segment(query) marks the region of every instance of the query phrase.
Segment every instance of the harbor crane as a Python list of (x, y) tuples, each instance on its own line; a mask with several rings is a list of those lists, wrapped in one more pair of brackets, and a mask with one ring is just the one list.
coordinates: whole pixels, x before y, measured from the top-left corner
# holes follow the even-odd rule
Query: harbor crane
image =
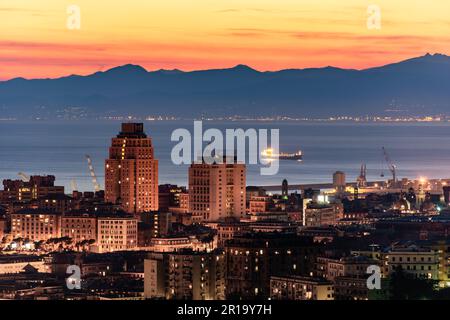
[(361, 166), (360, 170), (360, 174), (357, 179), (357, 186), (360, 187), (366, 187), (367, 185), (367, 179), (366, 177), (367, 173), (367, 169), (366, 164), (363, 163)]
[[(383, 145), (382, 149), (384, 158), (384, 160), (386, 163), (388, 168), (392, 175), (392, 179), (394, 186), (397, 182), (397, 175), (396, 171), (397, 167), (396, 166), (392, 161), (387, 152), (386, 148)], [(381, 177), (384, 177), (384, 174), (382, 170)]]
[(92, 180), (93, 186), (94, 184), (94, 189), (96, 192), (100, 191), (100, 186), (97, 179), (92, 163), (91, 157), (87, 154), (85, 156), (87, 160), (88, 166)]

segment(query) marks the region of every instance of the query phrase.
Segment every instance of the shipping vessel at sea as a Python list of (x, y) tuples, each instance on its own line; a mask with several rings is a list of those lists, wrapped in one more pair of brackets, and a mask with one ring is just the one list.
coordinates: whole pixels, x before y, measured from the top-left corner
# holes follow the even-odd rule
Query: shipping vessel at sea
[(272, 148), (268, 148), (261, 152), (262, 157), (269, 159), (277, 158), (281, 160), (293, 160), (302, 161), (303, 155), (302, 151), (298, 150), (297, 152), (293, 153), (280, 152), (279, 154), (274, 153), (274, 151)]

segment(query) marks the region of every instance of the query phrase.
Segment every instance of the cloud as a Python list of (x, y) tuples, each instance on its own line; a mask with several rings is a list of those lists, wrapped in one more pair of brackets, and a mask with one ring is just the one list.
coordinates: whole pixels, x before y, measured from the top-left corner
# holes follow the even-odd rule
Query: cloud
[(89, 51), (104, 51), (106, 50), (103, 45), (81, 44), (62, 43), (48, 42), (21, 41), (16, 41), (0, 40), (0, 49), (5, 50), (17, 50), (30, 49), (48, 51), (55, 50), (62, 51), (66, 50)]
[(0, 14), (3, 13), (8, 14), (12, 13), (23, 14), (28, 14), (34, 16), (48, 16), (51, 14), (55, 13), (55, 11), (48, 10), (34, 9), (27, 8), (7, 7), (0, 7)]

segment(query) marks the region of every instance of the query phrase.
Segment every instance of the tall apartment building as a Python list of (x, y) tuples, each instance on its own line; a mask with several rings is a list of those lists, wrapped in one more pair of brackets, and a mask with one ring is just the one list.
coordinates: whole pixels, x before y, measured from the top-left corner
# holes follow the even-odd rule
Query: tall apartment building
[(143, 123), (123, 123), (121, 131), (115, 138), (112, 138), (112, 144), (109, 150), (109, 157), (105, 162), (105, 200), (116, 204), (120, 204), (122, 209), (129, 213), (137, 213), (158, 210), (158, 162), (154, 157), (154, 153), (152, 141), (144, 132)]
[(11, 214), (11, 233), (14, 238), (26, 238), (35, 241), (47, 240), (51, 238), (56, 238), (61, 237), (61, 214), (51, 211), (43, 209), (23, 209)]
[(221, 251), (203, 252), (199, 252), (186, 249), (178, 252), (164, 253), (152, 253), (149, 258), (144, 261), (144, 296), (147, 298), (156, 298), (198, 300), (221, 300), (225, 299), (225, 259), (224, 255)]
[(258, 299), (266, 299), (271, 296), (270, 287), (270, 280), (272, 276), (296, 275), (301, 276), (309, 276), (314, 270), (316, 258), (320, 253), (322, 249), (321, 245), (313, 242), (312, 238), (304, 237), (300, 237), (294, 234), (260, 233), (249, 234), (239, 235), (225, 242), (225, 247), (227, 267), (227, 275), (226, 288), (227, 298)]
[(189, 208), (193, 218), (193, 222), (214, 221), (219, 221), (229, 217), (234, 217), (239, 218), (244, 216), (246, 212), (246, 164), (236, 163), (225, 158), (223, 163), (218, 163), (208, 164), (206, 163), (192, 164), (189, 169)]
[(98, 252), (102, 253), (107, 252), (130, 250), (136, 249), (138, 244), (138, 233), (137, 226), (138, 220), (130, 215), (116, 214), (112, 215), (99, 215), (97, 218), (97, 238)]

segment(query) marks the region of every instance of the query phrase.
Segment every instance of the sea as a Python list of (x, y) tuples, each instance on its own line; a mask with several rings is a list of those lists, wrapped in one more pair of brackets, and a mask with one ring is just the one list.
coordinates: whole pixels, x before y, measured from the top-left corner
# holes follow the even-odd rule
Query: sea
[[(398, 178), (450, 178), (450, 124), (443, 122), (404, 122), (400, 123), (362, 122), (278, 121), (203, 121), (204, 130), (215, 127), (225, 133), (225, 129), (279, 129), (280, 152), (295, 152), (299, 150), (303, 151), (303, 161), (282, 160), (277, 175), (261, 175), (261, 165), (247, 165), (247, 185), (280, 185), (284, 178), (291, 184), (328, 183), (332, 181), (332, 174), (337, 170), (345, 172), (347, 181), (355, 181), (360, 172), (361, 163), (367, 165), (367, 180), (376, 180), (387, 179), (390, 175), (382, 148), (386, 149), (389, 161), (397, 167)], [(68, 194), (75, 188), (81, 191), (94, 190), (85, 155), (90, 155), (100, 185), (104, 188), (104, 164), (112, 138), (120, 131), (121, 121), (105, 120), (11, 121), (0, 121), (0, 179), (19, 179), (19, 171), (27, 175), (42, 174), (50, 174), (56, 176), (56, 185), (64, 185)], [(159, 184), (167, 183), (187, 185), (188, 165), (174, 165), (171, 159), (171, 150), (178, 143), (171, 140), (172, 131), (182, 128), (193, 132), (193, 121), (189, 120), (157, 121), (144, 121), (145, 132), (152, 138), (155, 156), (159, 161)]]

